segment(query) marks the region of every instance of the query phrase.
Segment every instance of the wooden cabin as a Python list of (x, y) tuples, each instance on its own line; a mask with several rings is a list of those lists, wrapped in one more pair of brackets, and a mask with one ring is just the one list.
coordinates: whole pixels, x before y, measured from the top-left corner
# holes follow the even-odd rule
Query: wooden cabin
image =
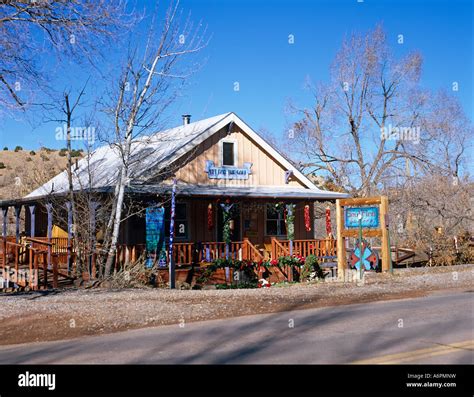
[[(330, 201), (348, 196), (342, 193), (321, 190), (239, 117), (232, 112), (190, 123), (186, 116), (182, 125), (137, 140), (132, 149), (130, 180), (126, 190), (127, 197), (138, 208), (144, 209), (161, 204), (165, 207), (164, 218), (166, 238), (169, 236), (170, 210), (170, 195), (175, 179), (176, 185), (175, 229), (175, 257), (178, 263), (190, 264), (209, 256), (209, 252), (220, 254), (223, 241), (224, 215), (223, 205), (230, 205), (232, 252), (241, 256), (243, 246), (266, 258), (276, 254), (277, 244), (284, 248), (287, 237), (285, 217), (287, 204), (294, 204), (294, 239), (309, 248), (314, 238), (313, 205), (315, 201)], [(45, 205), (55, 197), (65, 196), (67, 189), (67, 173), (63, 172), (22, 199), (17, 201), (0, 203), (3, 209), (23, 207), (26, 215), (25, 233), (29, 236), (48, 237), (48, 228), (59, 221), (49, 218)], [(113, 147), (103, 146), (94, 151), (90, 157), (79, 161), (74, 170), (74, 187), (77, 192), (84, 188), (105, 196), (112, 193), (118, 176), (120, 158)], [(147, 240), (147, 221), (144, 211), (139, 211), (121, 223), (120, 244), (127, 247), (145, 247)], [(67, 213), (60, 222), (67, 231)], [(196, 260), (195, 253), (200, 250), (204, 253)], [(201, 247), (212, 247), (206, 254)]]

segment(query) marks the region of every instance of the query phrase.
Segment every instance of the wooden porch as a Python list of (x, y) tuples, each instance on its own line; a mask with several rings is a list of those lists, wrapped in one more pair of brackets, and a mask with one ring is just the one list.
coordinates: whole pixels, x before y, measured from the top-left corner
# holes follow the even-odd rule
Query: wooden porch
[[(3, 283), (13, 283), (20, 287), (34, 289), (42, 289), (55, 288), (72, 284), (76, 273), (73, 244), (66, 238), (50, 238), (44, 237), (24, 238), (19, 244), (14, 236), (9, 236), (3, 239), (0, 249), (0, 266)], [(173, 246), (173, 257), (178, 268), (203, 267), (217, 259), (226, 257), (238, 260), (247, 260), (255, 262), (267, 261), (290, 255), (290, 241), (272, 238), (271, 244), (260, 246), (254, 245), (247, 237), (240, 241), (231, 242), (227, 248), (225, 242), (176, 242)], [(333, 260), (336, 256), (336, 242), (332, 239), (319, 240), (313, 239), (293, 240), (293, 254), (302, 256), (313, 255), (317, 256), (321, 262)], [(127, 245), (118, 245), (115, 260), (115, 270), (120, 269), (128, 263), (132, 263), (145, 256), (146, 252), (145, 244)], [(97, 275), (97, 257), (102, 252), (99, 243), (90, 257), (88, 273), (93, 280)], [(165, 247), (169, 253), (169, 244)]]
[(0, 274), (2, 281), (0, 288), (4, 288), (12, 284), (22, 288), (28, 288), (33, 290), (55, 288), (68, 285), (72, 283), (74, 279), (71, 272), (67, 270), (67, 239), (58, 239), (54, 238), (49, 241), (46, 237), (30, 238), (26, 237), (22, 243), (17, 243), (16, 237), (9, 236), (3, 239), (0, 249)]
[[(226, 258), (226, 244), (222, 242), (175, 242), (173, 245), (173, 257), (177, 266), (204, 265), (220, 258)], [(254, 245), (247, 237), (241, 241), (231, 242), (229, 246), (228, 258), (242, 260), (248, 260), (256, 262), (276, 259), (282, 256), (286, 256), (290, 255), (290, 241), (272, 238), (271, 244), (259, 245)], [(309, 255), (314, 255), (323, 261), (336, 258), (336, 240), (332, 239), (306, 239), (306, 240), (293, 240), (293, 255), (300, 255), (305, 257)], [(139, 244), (137, 245), (119, 245), (117, 251), (116, 262), (116, 266), (120, 266), (128, 262), (137, 260), (145, 251), (145, 244)], [(169, 251), (168, 243), (165, 250)]]

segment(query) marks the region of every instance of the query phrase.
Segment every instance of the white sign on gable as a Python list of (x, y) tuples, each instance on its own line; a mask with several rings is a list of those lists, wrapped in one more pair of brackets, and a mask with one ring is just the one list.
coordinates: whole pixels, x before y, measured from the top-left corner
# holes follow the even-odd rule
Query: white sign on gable
[(244, 180), (248, 179), (251, 172), (252, 163), (244, 163), (242, 168), (236, 167), (228, 167), (230, 166), (223, 167), (219, 167), (215, 166), (213, 161), (207, 159), (205, 171), (210, 179), (225, 179)]

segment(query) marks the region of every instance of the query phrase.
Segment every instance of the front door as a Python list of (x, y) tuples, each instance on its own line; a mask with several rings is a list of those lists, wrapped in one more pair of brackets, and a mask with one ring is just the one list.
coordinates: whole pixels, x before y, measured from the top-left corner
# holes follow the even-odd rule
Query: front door
[[(241, 241), (242, 238), (241, 233), (241, 211), (240, 204), (235, 203), (230, 211), (231, 215), (231, 219), (233, 222), (234, 227), (231, 233), (231, 241)], [(217, 214), (217, 241), (222, 242), (223, 240), (223, 210), (219, 203)]]

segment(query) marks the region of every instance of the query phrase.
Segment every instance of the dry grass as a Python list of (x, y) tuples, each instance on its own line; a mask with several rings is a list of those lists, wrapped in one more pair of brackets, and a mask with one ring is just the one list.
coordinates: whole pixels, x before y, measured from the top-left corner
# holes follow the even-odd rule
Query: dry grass
[(34, 149), (35, 154), (30, 154), (31, 149), (26, 149), (15, 152), (12, 147), (7, 152), (0, 146), (0, 163), (4, 164), (6, 168), (0, 169), (0, 199), (6, 199), (22, 197), (38, 187), (65, 169), (67, 160), (65, 156), (60, 156), (58, 151), (49, 151), (45, 149)]

